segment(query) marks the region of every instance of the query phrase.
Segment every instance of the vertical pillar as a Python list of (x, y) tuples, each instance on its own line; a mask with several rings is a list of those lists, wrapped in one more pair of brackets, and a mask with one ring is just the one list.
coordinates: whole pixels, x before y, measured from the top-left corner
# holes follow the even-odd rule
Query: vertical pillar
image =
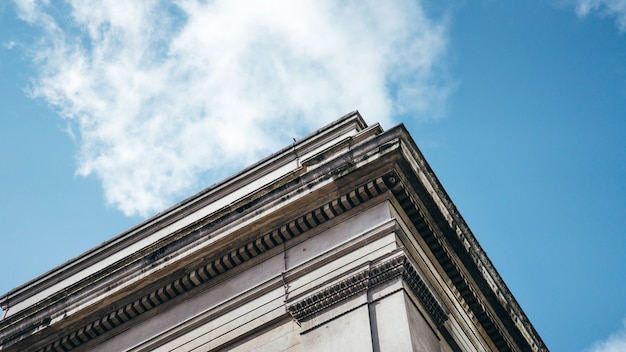
[(302, 334), (301, 339), (303, 352), (353, 351), (373, 351), (368, 308), (368, 305), (362, 305), (357, 308), (334, 318)]
[(419, 311), (403, 290), (399, 290), (392, 294), (384, 297), (371, 303), (369, 307), (371, 319), (373, 347), (373, 351), (378, 352), (440, 352), (440, 344), (438, 339)]

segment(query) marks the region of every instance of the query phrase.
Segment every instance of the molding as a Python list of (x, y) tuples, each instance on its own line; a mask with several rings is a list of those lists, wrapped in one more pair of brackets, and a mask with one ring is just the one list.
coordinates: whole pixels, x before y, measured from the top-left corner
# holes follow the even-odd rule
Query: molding
[[(547, 348), (471, 232), (405, 128), (399, 125), (384, 132), (377, 126), (367, 127), (358, 112), (353, 112), (219, 183), (212, 186), (119, 235), (101, 245), (0, 297), (0, 304), (5, 310), (5, 317), (0, 322), (0, 350), (14, 350), (33, 341), (41, 351), (69, 351), (127, 323), (189, 291), (254, 258), (327, 221), (385, 192), (392, 194), (417, 231), (414, 235), (421, 237), (449, 280), (450, 288), (458, 292), (467, 305), (466, 312), (498, 351), (547, 351)], [(148, 294), (135, 298), (142, 292), (131, 292), (124, 298), (111, 298), (118, 305), (63, 319), (64, 308), (80, 299), (97, 297), (98, 291), (87, 285), (95, 282), (104, 287), (103, 279), (112, 280), (138, 272), (139, 260), (144, 256), (164, 262), (171, 258), (157, 258), (164, 245), (187, 245), (182, 238), (198, 245), (203, 231), (241, 213), (252, 219), (256, 208), (278, 199), (288, 188), (300, 194), (298, 210), (272, 218), (263, 228), (274, 228), (270, 232), (254, 237), (255, 233), (246, 232), (218, 249), (222, 252), (209, 255), (210, 262), (189, 259), (143, 288)], [(410, 274), (411, 266), (393, 266), (385, 269), (380, 262), (369, 268), (366, 277), (354, 277), (355, 282), (345, 282), (334, 291), (324, 291), (300, 301), (311, 313), (297, 313), (301, 308), (290, 306), (297, 316), (305, 320), (334, 304), (382, 283), (401, 276), (409, 287), (426, 307), (431, 303), (433, 311), (428, 313), (438, 327), (444, 322), (436, 300), (430, 303), (427, 299), (432, 293), (418, 274)], [(276, 174), (275, 180), (233, 200), (222, 198), (246, 183)], [(335, 182), (333, 192), (320, 199), (305, 198), (315, 183), (299, 184), (304, 179), (330, 183)], [(96, 266), (122, 248), (133, 253), (109, 266)], [(306, 200), (324, 204), (286, 223), (280, 221), (313, 204), (305, 204)], [(137, 251), (129, 247), (156, 233), (162, 237)], [(278, 165), (295, 165), (291, 172), (272, 174)], [(86, 269), (99, 270), (78, 281), (71, 281)], [(35, 299), (42, 289), (52, 292), (42, 300)], [(51, 287), (58, 282), (64, 284), (63, 288), (53, 292)], [(46, 315), (52, 308), (56, 309), (52, 322)], [(339, 139), (347, 131), (355, 131), (356, 135)], [(330, 199), (346, 190), (353, 190), (337, 198)], [(25, 298), (36, 302), (27, 307)], [(372, 270), (384, 270), (384, 274), (377, 274)], [(356, 189), (351, 184), (361, 184)]]
[[(98, 318), (79, 328), (38, 349), (37, 352), (66, 352), (76, 348), (96, 338), (101, 335), (117, 328), (147, 312), (172, 300), (196, 287), (200, 286), (231, 269), (343, 213), (389, 190), (381, 176), (349, 192), (290, 221), (286, 224), (248, 242), (222, 256), (215, 259), (178, 278), (119, 308), (105, 313)], [(1, 341), (0, 347), (19, 339), (30, 331), (23, 332), (10, 336)]]
[(287, 306), (287, 310), (299, 324), (313, 318), (317, 315), (354, 296), (381, 285), (396, 278), (402, 278), (407, 285), (415, 295), (439, 330), (444, 329), (444, 323), (448, 318), (447, 314), (404, 253), (390, 259), (377, 263), (372, 264), (367, 268), (356, 273), (318, 292), (312, 294), (307, 297)]
[[(252, 183), (263, 181), (252, 192), (266, 186), (270, 182), (297, 170), (301, 166), (298, 158), (308, 158), (320, 148), (326, 148), (331, 144), (349, 139), (366, 131), (373, 134), (382, 133), (382, 129), (376, 125), (369, 128), (357, 110), (348, 114), (253, 164), (150, 218), (97, 246), (0, 296), (0, 306), (5, 317), (10, 317), (27, 310), (47, 297), (52, 296), (63, 290), (69, 289), (79, 281), (95, 274), (94, 268), (114, 255), (127, 250), (130, 255), (146, 248), (130, 248), (147, 238), (158, 237), (151, 244), (164, 239), (173, 233), (197, 222), (231, 204), (250, 195), (241, 190)], [(36, 299), (32, 304), (27, 302), (43, 291), (49, 295)], [(166, 228), (173, 229), (159, 233)], [(236, 193), (240, 197), (232, 197)]]
[[(416, 187), (417, 183), (406, 180), (402, 180), (389, 188), (398, 202), (413, 223), (419, 235), (423, 238), (429, 249), (444, 270), (451, 282), (468, 306), (468, 313), (475, 318), (477, 323), (482, 326), (486, 334), (500, 352), (526, 350), (522, 346), (529, 343), (522, 335), (513, 335), (514, 330), (505, 328), (502, 324), (502, 317), (496, 317), (493, 303), (489, 302), (475, 280), (482, 278), (481, 274), (473, 275), (467, 270), (472, 270), (472, 266), (479, 265), (475, 261), (469, 262), (460, 257), (464, 255), (471, 255), (470, 251), (480, 251), (484, 255), (481, 248), (470, 248), (461, 250), (458, 245), (454, 245), (455, 238), (445, 234), (447, 228), (450, 224), (435, 220), (431, 216), (438, 216), (434, 212), (425, 210), (438, 205), (425, 205), (424, 203), (430, 201), (436, 201), (422, 195), (425, 191), (417, 191), (406, 185)], [(535, 347), (532, 350), (544, 351)], [(419, 194), (413, 197), (414, 192)]]
[(470, 313), (475, 317), (486, 332), (489, 337), (500, 351), (516, 351), (510, 339), (486, 308), (487, 306), (475, 290), (462, 269), (460, 264), (456, 261), (450, 253), (454, 253), (446, 239), (439, 233), (438, 228), (422, 209), (418, 202), (414, 199), (406, 188), (404, 182), (398, 182), (391, 190), (401, 206), (413, 223), (415, 227), (441, 266), (445, 271), (451, 282), (468, 305)]
[(468, 305), (477, 322), (482, 325), (487, 335), (494, 343), (499, 351), (548, 351), (547, 347), (529, 320), (467, 225), (417, 146), (406, 130), (400, 127), (395, 127), (386, 132), (400, 134), (402, 159), (398, 166), (405, 171), (399, 173), (408, 177), (391, 190), (398, 200), (420, 234), (428, 245), (431, 251), (450, 278), (453, 285), (459, 292)]

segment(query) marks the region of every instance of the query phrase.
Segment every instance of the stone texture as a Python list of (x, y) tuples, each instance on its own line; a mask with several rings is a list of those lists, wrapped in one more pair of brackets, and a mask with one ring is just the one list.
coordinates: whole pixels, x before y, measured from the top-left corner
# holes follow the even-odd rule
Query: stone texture
[(303, 350), (309, 352), (344, 351), (372, 351), (372, 341), (370, 329), (369, 314), (367, 305), (363, 305), (323, 324), (316, 328), (307, 332), (302, 335), (302, 344)]

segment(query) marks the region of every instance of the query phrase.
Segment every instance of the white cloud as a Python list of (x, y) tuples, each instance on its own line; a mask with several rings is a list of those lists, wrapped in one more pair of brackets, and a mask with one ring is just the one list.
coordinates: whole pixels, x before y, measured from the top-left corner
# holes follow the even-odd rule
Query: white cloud
[(162, 0), (121, 1), (113, 0), (92, 1), (70, 0), (60, 6), (44, 0), (16, 0), (19, 17), (42, 30), (42, 41), (37, 45), (35, 61), (41, 69), (31, 88), (33, 97), (43, 98), (73, 124), (79, 142), (78, 175), (95, 175), (101, 180), (107, 202), (129, 215), (146, 215), (164, 208), (176, 197), (198, 187), (200, 177), (226, 168), (231, 172), (290, 142), (291, 138), (318, 128), (351, 110), (358, 109), (367, 117), (388, 126), (396, 114), (407, 114), (420, 118), (436, 117), (441, 112), (450, 89), (440, 74), (446, 53), (447, 37), (445, 21), (428, 18), (418, 1), (308, 1), (184, 0), (169, 2)]
[(620, 31), (622, 32), (626, 31), (626, 0), (576, 0), (576, 12), (579, 17), (584, 17), (591, 13), (596, 13), (603, 16), (615, 17), (616, 24)]
[(5, 48), (10, 50), (10, 49), (14, 48), (17, 43), (13, 41), (7, 41), (9, 42), (4, 42), (3, 45)]
[(623, 322), (623, 325), (619, 331), (615, 333), (610, 335), (606, 340), (600, 341), (595, 342), (588, 350), (588, 352), (621, 352), (626, 351), (626, 318)]

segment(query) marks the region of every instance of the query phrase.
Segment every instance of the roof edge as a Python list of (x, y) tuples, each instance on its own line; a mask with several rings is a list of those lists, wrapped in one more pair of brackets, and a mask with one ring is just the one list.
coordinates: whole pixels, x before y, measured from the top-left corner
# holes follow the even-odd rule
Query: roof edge
[[(102, 257), (106, 257), (107, 253), (129, 242), (134, 243), (156, 230), (174, 222), (221, 198), (211, 199), (212, 197), (231, 189), (238, 185), (259, 178), (258, 171), (265, 171), (262, 175), (267, 174), (267, 170), (273, 170), (284, 164), (286, 160), (291, 161), (295, 152), (310, 149), (332, 139), (336, 134), (353, 128), (357, 133), (369, 127), (357, 109), (344, 115), (338, 119), (310, 133), (291, 144), (263, 158), (257, 162), (183, 200), (128, 229), (108, 240), (88, 250), (15, 288), (0, 296), (0, 308), (4, 311), (0, 319), (4, 317), (13, 304), (22, 302), (33, 294), (51, 286), (60, 281), (73, 275), (90, 266)], [(271, 165), (277, 161), (283, 161), (280, 165)]]

